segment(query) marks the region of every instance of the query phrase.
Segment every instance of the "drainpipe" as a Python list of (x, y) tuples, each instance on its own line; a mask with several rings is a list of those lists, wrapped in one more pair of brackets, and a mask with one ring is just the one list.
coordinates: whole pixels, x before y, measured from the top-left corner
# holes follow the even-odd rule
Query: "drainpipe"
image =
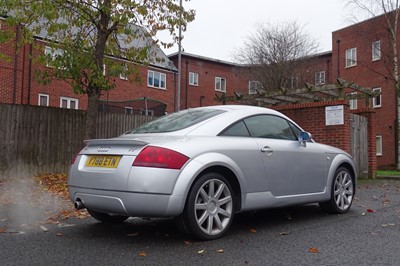
[(17, 79), (18, 55), (18, 47), (20, 31), (20, 27), (18, 24), (16, 27), (16, 41), (15, 46), (14, 63), (14, 71), (13, 76), (14, 74), (13, 87), (13, 104), (16, 104), (17, 85)]
[(340, 39), (338, 39), (336, 40), (337, 44), (337, 78), (341, 77), (340, 76)]
[(185, 71), (186, 72), (185, 75), (186, 75), (185, 79), (185, 83), (186, 99), (185, 98), (186, 105), (186, 109), (188, 109), (188, 75), (189, 77), (188, 68), (188, 61), (186, 61), (185, 64), (186, 64)]
[(25, 65), (26, 53), (26, 49), (24, 45), (23, 50), (22, 66), (21, 79), (21, 92), (20, 103), (23, 104), (24, 104), (24, 98), (25, 82)]
[(31, 97), (32, 79), (32, 66), (33, 48), (33, 44), (30, 44), (29, 57), (29, 64), (28, 81), (28, 89), (27, 102), (29, 106), (31, 103)]

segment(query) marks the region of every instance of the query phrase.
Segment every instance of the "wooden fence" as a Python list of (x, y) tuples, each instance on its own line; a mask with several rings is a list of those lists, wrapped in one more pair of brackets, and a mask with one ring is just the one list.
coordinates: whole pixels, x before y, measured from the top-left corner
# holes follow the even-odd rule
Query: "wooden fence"
[[(72, 158), (83, 146), (84, 127), (86, 115), (85, 111), (46, 107), (34, 106), (10, 105), (0, 104), (0, 179), (15, 178), (34, 175), (42, 173), (67, 172)], [(119, 136), (130, 129), (134, 128), (155, 118), (150, 116), (118, 114), (107, 113), (100, 113), (98, 119), (97, 138), (106, 138)]]

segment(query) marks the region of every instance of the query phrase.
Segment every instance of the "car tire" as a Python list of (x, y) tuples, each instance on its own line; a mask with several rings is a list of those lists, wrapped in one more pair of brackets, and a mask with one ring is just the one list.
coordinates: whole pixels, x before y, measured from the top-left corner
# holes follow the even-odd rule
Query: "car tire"
[(108, 223), (121, 223), (125, 221), (125, 220), (129, 218), (128, 216), (118, 215), (114, 215), (106, 213), (99, 212), (89, 209), (87, 209), (88, 213), (95, 219), (101, 222)]
[(184, 211), (182, 215), (178, 219), (178, 226), (184, 233), (188, 232), (198, 239), (205, 240), (210, 240), (222, 237), (228, 230), (234, 217), (235, 211), (235, 199), (232, 188), (228, 180), (220, 174), (211, 172), (203, 175), (194, 182), (188, 195)]
[(320, 207), (325, 211), (329, 213), (339, 214), (348, 212), (352, 204), (354, 198), (355, 190), (355, 181), (353, 176), (347, 168), (343, 167), (339, 167), (336, 171), (331, 186), (331, 196), (329, 201), (320, 203)]

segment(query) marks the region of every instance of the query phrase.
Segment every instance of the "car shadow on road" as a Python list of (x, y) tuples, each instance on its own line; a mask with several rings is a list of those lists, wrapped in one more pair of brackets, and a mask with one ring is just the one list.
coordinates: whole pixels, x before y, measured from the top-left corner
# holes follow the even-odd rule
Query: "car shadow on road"
[[(110, 224), (98, 222), (92, 218), (88, 218), (83, 224), (77, 224), (72, 230), (82, 238), (87, 238), (92, 240), (98, 238), (106, 239), (109, 241), (119, 241), (123, 238), (128, 238), (132, 242), (149, 243), (169, 241), (168, 243), (187, 241), (198, 241), (190, 236), (182, 233), (175, 224), (175, 220), (171, 218), (159, 219), (151, 218), (131, 218), (124, 222), (119, 224)], [(292, 226), (293, 224), (312, 223), (316, 220), (325, 219), (329, 219), (329, 215), (321, 211), (318, 205), (314, 204), (310, 204), (286, 208), (280, 208), (249, 212), (236, 214), (234, 221), (227, 235), (232, 237), (245, 234), (260, 232), (269, 233), (283, 232), (284, 229)]]

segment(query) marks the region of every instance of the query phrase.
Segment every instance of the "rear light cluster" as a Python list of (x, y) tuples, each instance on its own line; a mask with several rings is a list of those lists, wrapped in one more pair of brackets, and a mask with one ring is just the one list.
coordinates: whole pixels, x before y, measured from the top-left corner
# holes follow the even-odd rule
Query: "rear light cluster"
[(133, 166), (150, 167), (160, 168), (175, 169), (179, 170), (189, 159), (188, 157), (182, 154), (172, 150), (164, 148), (151, 146), (147, 146), (141, 151), (133, 162)]

